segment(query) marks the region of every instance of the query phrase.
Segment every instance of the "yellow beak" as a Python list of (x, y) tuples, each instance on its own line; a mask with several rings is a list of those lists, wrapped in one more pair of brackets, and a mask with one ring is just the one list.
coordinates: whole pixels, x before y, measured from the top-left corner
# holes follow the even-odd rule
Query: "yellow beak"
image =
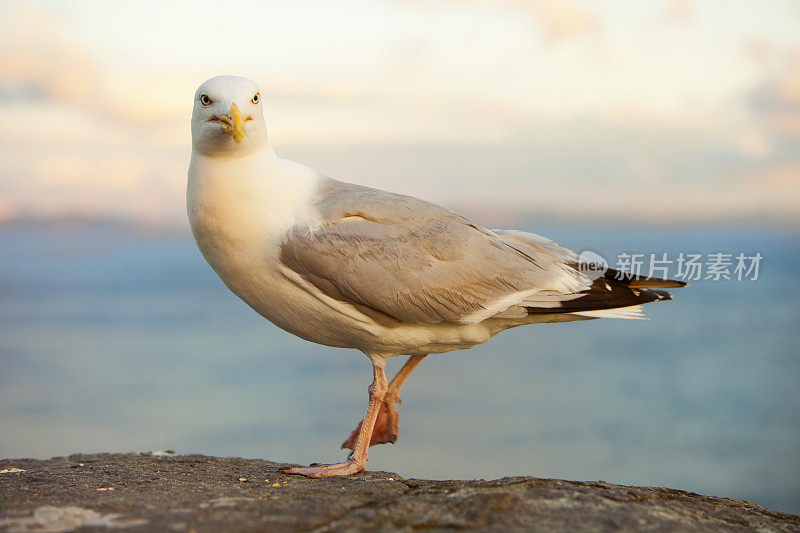
[(231, 120), (231, 125), (230, 123), (232, 137), (236, 143), (240, 143), (242, 141), (244, 134), (242, 115), (237, 105), (232, 103), (228, 114)]

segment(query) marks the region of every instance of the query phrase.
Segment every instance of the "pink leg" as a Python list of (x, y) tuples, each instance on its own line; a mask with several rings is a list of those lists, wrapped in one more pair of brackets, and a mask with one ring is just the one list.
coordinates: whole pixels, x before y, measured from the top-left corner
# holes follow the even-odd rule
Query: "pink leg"
[(353, 452), (347, 461), (342, 463), (305, 467), (285, 468), (282, 473), (301, 475), (314, 478), (333, 476), (347, 476), (363, 471), (368, 458), (368, 448), (378, 414), (388, 387), (385, 372), (385, 361), (383, 357), (375, 356), (369, 358), (372, 360), (374, 377), (369, 389), (369, 403)]
[[(377, 417), (370, 441), (370, 446), (385, 443), (392, 443), (396, 441), (399, 429), (399, 415), (395, 404), (400, 404), (399, 390), (403, 383), (425, 355), (416, 355), (410, 357), (389, 384)], [(363, 424), (363, 419), (342, 445), (342, 449), (349, 449), (353, 450)]]

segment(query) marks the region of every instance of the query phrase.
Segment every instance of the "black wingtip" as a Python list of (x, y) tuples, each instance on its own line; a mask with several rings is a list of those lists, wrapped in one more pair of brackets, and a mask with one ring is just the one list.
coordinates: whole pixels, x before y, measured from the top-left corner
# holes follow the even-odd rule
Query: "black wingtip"
[(646, 292), (651, 293), (656, 295), (656, 301), (661, 301), (672, 300), (673, 296), (670, 292), (662, 290), (649, 289), (645, 289)]
[(633, 289), (653, 289), (676, 288), (681, 288), (687, 286), (687, 282), (669, 279), (653, 278), (642, 276), (630, 273), (617, 271), (613, 269), (608, 269), (604, 276), (605, 279), (615, 281), (623, 284)]

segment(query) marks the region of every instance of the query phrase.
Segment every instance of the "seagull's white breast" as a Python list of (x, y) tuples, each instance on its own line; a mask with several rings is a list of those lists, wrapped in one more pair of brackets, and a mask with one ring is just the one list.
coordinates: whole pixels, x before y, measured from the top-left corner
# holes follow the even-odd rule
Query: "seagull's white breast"
[(284, 234), (297, 223), (305, 221), (314, 215), (310, 208), (318, 178), (312, 170), (268, 154), (260, 154), (240, 159), (216, 158), (193, 154), (187, 190), (187, 207), (191, 229), (199, 249), (208, 263), (231, 290), (262, 315), (286, 329), (285, 318), (288, 300), (294, 297), (294, 287), (280, 274), (279, 245)]

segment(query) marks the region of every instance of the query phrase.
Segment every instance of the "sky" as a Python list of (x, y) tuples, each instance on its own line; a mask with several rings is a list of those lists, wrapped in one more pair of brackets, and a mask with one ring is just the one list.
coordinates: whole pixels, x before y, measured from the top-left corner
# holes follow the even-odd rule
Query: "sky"
[(795, 0), (501, 0), (365, 0), (273, 2), (200, 2), (0, 1), (0, 181), (0, 220), (69, 216), (127, 219), (158, 226), (185, 226), (185, 184), (190, 148), (189, 121), (195, 87), (215, 74), (244, 74), (260, 84), (271, 143), (281, 156), (300, 161), (332, 177), (422, 197), (492, 224), (541, 219), (639, 224), (754, 224), (798, 228), (800, 219), (800, 3)]

